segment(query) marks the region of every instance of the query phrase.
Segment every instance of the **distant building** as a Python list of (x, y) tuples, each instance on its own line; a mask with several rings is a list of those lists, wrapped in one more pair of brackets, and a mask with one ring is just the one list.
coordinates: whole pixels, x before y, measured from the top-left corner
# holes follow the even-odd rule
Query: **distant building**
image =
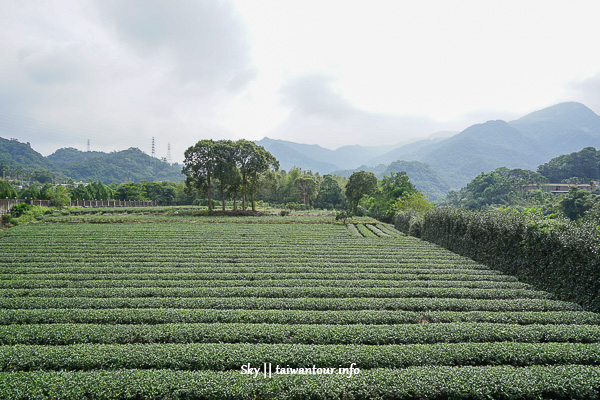
[[(555, 195), (566, 194), (571, 187), (576, 187), (581, 190), (586, 190), (591, 192), (598, 187), (599, 183), (600, 182), (594, 181), (594, 185), (593, 187), (588, 184), (579, 184), (557, 183), (551, 183), (541, 184), (540, 190), (546, 190)], [(523, 188), (526, 190), (537, 190), (539, 185), (530, 185)]]

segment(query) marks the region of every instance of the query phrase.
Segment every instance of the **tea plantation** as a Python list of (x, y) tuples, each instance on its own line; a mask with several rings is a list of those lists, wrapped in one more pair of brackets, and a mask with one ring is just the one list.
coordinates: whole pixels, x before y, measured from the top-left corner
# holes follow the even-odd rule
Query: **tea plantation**
[(15, 227), (0, 233), (0, 399), (487, 399), (600, 398), (600, 314), (583, 311), (577, 304), (559, 301), (549, 294), (437, 246), (400, 233), (383, 224), (339, 225), (323, 218), (275, 219), (257, 217), (203, 219), (199, 217), (169, 222), (145, 221), (134, 223), (46, 223)]

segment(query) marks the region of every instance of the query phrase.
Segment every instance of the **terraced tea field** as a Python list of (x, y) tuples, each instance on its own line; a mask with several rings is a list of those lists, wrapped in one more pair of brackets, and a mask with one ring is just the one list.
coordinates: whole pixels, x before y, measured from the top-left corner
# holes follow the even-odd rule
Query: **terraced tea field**
[(261, 218), (196, 220), (120, 224), (50, 223), (16, 227), (0, 233), (0, 397), (8, 399), (293, 399), (592, 398), (600, 397), (600, 314), (582, 311), (577, 305), (560, 301), (517, 280), (428, 243), (401, 235), (386, 226), (345, 226), (328, 223), (311, 223), (308, 216), (304, 223), (284, 224)]

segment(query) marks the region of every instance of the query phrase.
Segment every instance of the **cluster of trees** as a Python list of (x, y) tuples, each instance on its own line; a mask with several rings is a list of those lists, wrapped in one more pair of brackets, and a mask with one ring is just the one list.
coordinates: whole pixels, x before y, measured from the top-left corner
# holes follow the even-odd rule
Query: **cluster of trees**
[[(543, 191), (540, 185), (547, 182), (547, 178), (540, 174), (529, 170), (517, 169), (510, 169), (501, 167), (488, 173), (482, 173), (476, 177), (463, 188), (458, 191), (449, 191), (445, 200), (445, 204), (471, 209), (479, 209), (494, 205), (523, 205), (542, 202), (552, 197), (549, 193)], [(536, 190), (529, 190), (536, 187), (541, 189)]]
[(275, 171), (271, 170), (261, 176), (257, 190), (257, 199), (273, 204), (283, 205), (292, 208), (304, 208), (337, 209), (345, 208), (347, 202), (343, 190), (346, 185), (347, 179), (340, 176), (327, 174), (322, 176), (311, 171), (304, 171), (298, 168), (293, 168), (289, 172), (284, 170)]
[(593, 194), (586, 190), (579, 189), (574, 186), (569, 189), (568, 193), (561, 196), (554, 204), (554, 209), (564, 216), (572, 220), (592, 221), (600, 226), (600, 196)]
[(236, 200), (241, 189), (242, 209), (246, 210), (246, 196), (249, 189), (251, 197), (252, 210), (255, 211), (255, 195), (261, 176), (271, 169), (278, 170), (279, 164), (275, 157), (263, 148), (250, 141), (244, 140), (239, 140), (235, 142), (228, 140), (213, 141), (212, 139), (205, 139), (198, 142), (186, 150), (184, 154), (185, 158), (182, 172), (186, 177), (185, 181), (189, 194), (195, 191), (207, 195), (209, 211), (213, 209), (212, 192), (212, 184), (215, 179), (221, 194), (222, 206), (225, 211), (225, 200)]
[(19, 190), (8, 182), (0, 179), (0, 198), (13, 198), (43, 200), (50, 200), (57, 205), (63, 205), (71, 200), (106, 200), (110, 199), (121, 200), (151, 200), (166, 204), (170, 203), (187, 204), (192, 204), (193, 198), (187, 195), (185, 186), (183, 182), (153, 182), (143, 181), (135, 183), (112, 183), (106, 186), (100, 181), (93, 181), (77, 184), (70, 182), (64, 185), (54, 185), (47, 183), (42, 185), (38, 183)]
[(400, 172), (396, 173), (392, 172), (388, 175), (384, 175), (382, 179), (378, 180), (373, 173), (361, 171), (353, 173), (350, 177), (346, 189), (346, 195), (352, 203), (353, 211), (357, 212), (359, 206), (363, 207), (368, 213), (371, 216), (385, 222), (392, 222), (395, 214), (400, 211), (409, 210), (415, 210), (423, 212), (433, 208), (433, 204), (410, 182), (409, 177), (405, 172)]

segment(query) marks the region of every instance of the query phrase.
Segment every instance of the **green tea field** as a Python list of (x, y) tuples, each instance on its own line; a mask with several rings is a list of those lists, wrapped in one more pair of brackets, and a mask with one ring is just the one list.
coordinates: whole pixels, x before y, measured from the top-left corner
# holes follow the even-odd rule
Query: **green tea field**
[(293, 223), (276, 223), (286, 219), (252, 217), (188, 218), (170, 222), (105, 223), (73, 222), (29, 224), (0, 232), (0, 399), (507, 399), (592, 399), (600, 397), (600, 314), (583, 311), (578, 305), (557, 300), (551, 295), (432, 244), (401, 234), (384, 224), (345, 226), (323, 218), (302, 217)]

